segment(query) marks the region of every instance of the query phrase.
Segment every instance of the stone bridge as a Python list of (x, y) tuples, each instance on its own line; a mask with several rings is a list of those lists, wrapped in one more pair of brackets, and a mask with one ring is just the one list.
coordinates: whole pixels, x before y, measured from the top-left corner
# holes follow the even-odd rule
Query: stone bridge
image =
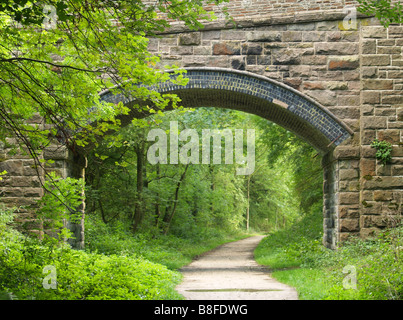
[[(402, 142), (403, 114), (403, 26), (393, 25), (386, 29), (374, 18), (359, 16), (354, 20), (354, 9), (344, 9), (354, 1), (291, 1), (231, 0), (227, 8), (234, 19), (232, 22), (221, 19), (206, 24), (202, 30), (189, 31), (182, 24), (173, 22), (170, 29), (157, 37), (150, 38), (149, 50), (161, 56), (160, 66), (175, 65), (187, 69), (188, 85), (184, 87), (170, 85), (162, 86), (157, 90), (179, 94), (185, 107), (214, 107), (231, 108), (259, 115), (288, 129), (315, 147), (323, 157), (324, 183), (323, 189), (324, 245), (333, 249), (350, 235), (368, 237), (378, 230), (394, 224), (401, 219), (403, 192), (403, 151)], [(23, 157), (10, 158), (0, 151), (0, 171), (7, 170), (8, 174), (0, 184), (3, 197), (0, 201), (14, 205), (29, 204), (43, 194), (32, 166), (32, 161)], [(57, 147), (54, 152), (46, 150), (44, 156), (55, 161), (55, 168), (64, 176), (84, 177), (86, 162), (84, 156), (76, 157)], [(384, 167), (375, 158), (375, 150), (370, 145), (374, 139), (385, 140), (393, 144), (392, 161)], [(104, 92), (101, 97), (106, 101), (133, 103), (122, 96)], [(84, 229), (82, 224), (69, 226), (76, 232), (78, 246), (83, 245)], [(21, 212), (21, 219), (29, 220), (28, 214)]]

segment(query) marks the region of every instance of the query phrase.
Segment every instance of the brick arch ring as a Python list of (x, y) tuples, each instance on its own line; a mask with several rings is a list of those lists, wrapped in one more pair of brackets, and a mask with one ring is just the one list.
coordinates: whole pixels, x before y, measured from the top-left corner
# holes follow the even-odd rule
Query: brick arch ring
[[(181, 97), (181, 106), (194, 108), (201, 107), (213, 107), (233, 109), (258, 115), (283, 127), (292, 132), (310, 144), (321, 154), (325, 154), (353, 135), (353, 131), (345, 124), (328, 110), (317, 102), (291, 87), (269, 78), (249, 72), (222, 68), (210, 68), (187, 68), (184, 76), (189, 79), (187, 85), (183, 86), (166, 82), (154, 87), (146, 87), (162, 93), (172, 93)], [(122, 93), (115, 94), (108, 90), (100, 93), (100, 101), (116, 103), (121, 101), (126, 105), (134, 104), (135, 100), (128, 97)], [(140, 113), (131, 113), (128, 119), (123, 119), (128, 123), (134, 118), (144, 118), (148, 114)]]

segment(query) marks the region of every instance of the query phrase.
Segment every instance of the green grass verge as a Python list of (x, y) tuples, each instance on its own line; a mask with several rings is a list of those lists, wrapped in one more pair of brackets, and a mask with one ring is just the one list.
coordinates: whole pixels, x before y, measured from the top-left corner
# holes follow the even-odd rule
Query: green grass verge
[(403, 296), (403, 227), (399, 227), (385, 230), (377, 236), (370, 239), (353, 239), (344, 243), (336, 250), (326, 249), (322, 244), (321, 238), (322, 218), (319, 206), (312, 213), (305, 216), (298, 222), (289, 228), (272, 233), (263, 239), (255, 251), (255, 257), (257, 262), (268, 267), (273, 271), (272, 276), (281, 282), (296, 288), (301, 300), (401, 300)]

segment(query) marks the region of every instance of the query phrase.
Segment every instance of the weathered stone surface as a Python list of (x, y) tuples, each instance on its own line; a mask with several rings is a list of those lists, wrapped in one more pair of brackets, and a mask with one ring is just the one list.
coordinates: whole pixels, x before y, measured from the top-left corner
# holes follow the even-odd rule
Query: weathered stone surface
[(339, 203), (342, 205), (351, 204), (355, 204), (359, 202), (359, 193), (357, 192), (340, 192), (339, 195)]
[(334, 150), (333, 154), (336, 160), (337, 159), (341, 160), (344, 159), (359, 159), (360, 157), (360, 149), (359, 147), (343, 146), (339, 146)]
[(273, 58), (273, 64), (276, 65), (293, 65), (300, 64), (301, 58), (298, 52), (293, 50), (287, 49), (283, 49), (279, 50), (273, 50), (272, 56)]
[(363, 55), (362, 58), (362, 65), (365, 66), (388, 66), (390, 63), (390, 55), (374, 54), (372, 55)]
[(199, 32), (195, 32), (191, 33), (184, 33), (179, 35), (179, 45), (200, 45), (201, 41), (201, 33)]
[(397, 144), (401, 141), (400, 140), (401, 131), (397, 129), (393, 129), (391, 130), (379, 130), (377, 133), (379, 141), (380, 140), (384, 140), (389, 142), (393, 144)]
[(280, 32), (274, 31), (264, 32), (266, 31), (252, 31), (246, 33), (246, 40), (252, 42), (278, 42), (282, 41), (282, 35)]
[(398, 176), (385, 176), (381, 177), (377, 176), (379, 177), (375, 177), (372, 179), (363, 181), (363, 187), (368, 190), (373, 190), (380, 189), (378, 190), (398, 189), (402, 189), (403, 187), (403, 181), (402, 177)]
[(370, 79), (372, 80), (363, 80), (362, 82), (364, 91), (365, 90), (393, 90), (393, 80), (374, 80)]
[(365, 117), (361, 120), (364, 129), (382, 129), (386, 128), (387, 124), (387, 118), (385, 117)]
[(360, 173), (363, 178), (364, 176), (364, 179), (368, 179), (368, 177), (373, 176), (376, 174), (376, 161), (372, 159), (367, 159), (363, 158), (360, 162)]
[(323, 105), (326, 106), (333, 106), (337, 105), (336, 93), (332, 91), (328, 90), (314, 90), (316, 91), (311, 91), (307, 92), (307, 94)]
[(340, 225), (340, 232), (356, 232), (360, 230), (359, 219), (342, 219), (339, 221)]
[(220, 43), (214, 44), (213, 49), (213, 55), (240, 55), (241, 53), (241, 48), (239, 43), (233, 42), (222, 42)]
[(334, 55), (355, 55), (359, 54), (359, 48), (358, 44), (354, 43), (342, 43), (344, 44), (336, 43), (316, 43), (315, 46), (315, 54)]
[(376, 190), (378, 191), (374, 191), (374, 200), (377, 201), (389, 201), (393, 199), (393, 192), (391, 191), (382, 191)]
[(329, 70), (353, 70), (358, 68), (360, 64), (359, 57), (360, 56), (341, 56), (339, 57), (330, 57), (329, 60), (329, 65), (328, 63)]
[(381, 26), (377, 27), (378, 26), (370, 26), (366, 27), (364, 26), (362, 30), (363, 37), (366, 38), (380, 38), (385, 39), (387, 36), (387, 29)]

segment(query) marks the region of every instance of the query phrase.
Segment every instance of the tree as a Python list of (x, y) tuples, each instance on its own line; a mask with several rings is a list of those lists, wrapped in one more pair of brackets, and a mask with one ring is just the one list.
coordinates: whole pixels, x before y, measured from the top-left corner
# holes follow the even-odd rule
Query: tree
[[(202, 27), (200, 20), (214, 18), (212, 14), (203, 9), (204, 1), (169, 1), (160, 0), (153, 2), (135, 0), (84, 0), (45, 0), (33, 2), (25, 0), (2, 1), (0, 9), (0, 138), (16, 137), (20, 145), (36, 159), (40, 151), (50, 144), (50, 138), (54, 137), (66, 144), (71, 151), (76, 152), (78, 148), (97, 143), (97, 138), (112, 130), (118, 130), (120, 126), (119, 116), (128, 114), (130, 110), (122, 104), (116, 105), (99, 101), (99, 91), (119, 87), (126, 95), (150, 102), (145, 106), (133, 106), (141, 110), (162, 109), (169, 103), (177, 106), (178, 100), (172, 95), (162, 95), (154, 91), (138, 87), (139, 83), (154, 85), (167, 81), (184, 83), (183, 77), (171, 78), (155, 67), (160, 58), (147, 52), (148, 37), (162, 31), (169, 26), (169, 20), (182, 20), (191, 30)], [(220, 4), (223, 0), (208, 0), (207, 3)]]
[[(202, 7), (206, 4), (220, 4), (223, 0), (168, 1), (158, 0), (153, 2), (136, 0), (41, 0), (37, 1), (17, 0), (7, 0), (0, 3), (0, 143), (21, 152), (29, 154), (35, 160), (35, 167), (42, 166), (41, 152), (55, 142), (62, 143), (71, 151), (75, 162), (83, 164), (85, 160), (82, 155), (83, 151), (97, 145), (106, 135), (121, 128), (123, 119), (134, 109), (138, 112), (150, 113), (163, 109), (169, 104), (175, 108), (180, 101), (175, 95), (163, 94), (139, 85), (156, 86), (162, 82), (170, 81), (185, 85), (186, 81), (179, 70), (171, 76), (155, 68), (160, 58), (148, 52), (148, 38), (166, 29), (172, 20), (181, 20), (191, 29), (202, 28), (201, 20), (215, 18)], [(101, 101), (99, 93), (106, 89), (122, 93), (135, 99), (138, 103), (130, 107)], [(73, 178), (83, 178), (83, 171), (78, 164), (73, 170)], [(55, 193), (40, 179), (43, 187), (61, 201), (66, 195)], [(110, 135), (110, 144), (119, 144), (120, 135)], [(72, 224), (75, 234), (82, 233), (82, 226)], [(84, 215), (84, 201), (77, 210)], [(53, 180), (45, 171), (48, 179)]]
[(400, 1), (382, 0), (357, 0), (360, 4), (358, 11), (367, 15), (373, 15), (380, 21), (382, 25), (386, 28), (393, 23), (403, 23), (403, 7)]

